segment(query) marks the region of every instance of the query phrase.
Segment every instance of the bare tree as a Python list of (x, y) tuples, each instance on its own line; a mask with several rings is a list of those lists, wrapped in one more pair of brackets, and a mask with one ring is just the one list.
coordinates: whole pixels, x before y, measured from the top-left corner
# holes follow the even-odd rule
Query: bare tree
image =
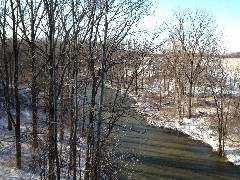
[(12, 21), (12, 33), (13, 41), (12, 39), (13, 44), (13, 48), (14, 64), (14, 90), (15, 104), (16, 118), (15, 122), (16, 122), (15, 128), (16, 144), (16, 157), (17, 165), (16, 163), (17, 168), (21, 169), (22, 164), (21, 161), (21, 136), (20, 125), (21, 127), (20, 120), (20, 109), (19, 90), (18, 92), (19, 86), (19, 53), (18, 40), (17, 36), (18, 32), (17, 32), (19, 24), (18, 17), (18, 11), (16, 8), (16, 4), (11, 0), (10, 3), (11, 3)]
[[(31, 98), (32, 120), (32, 129), (33, 143), (33, 147), (34, 151), (38, 146), (37, 139), (38, 128), (37, 115), (38, 108), (37, 110), (38, 93), (37, 76), (40, 74), (37, 72), (36, 57), (36, 49), (38, 48), (36, 39), (37, 37), (37, 33), (39, 33), (40, 27), (39, 29), (40, 22), (43, 18), (44, 14), (44, 11), (40, 11), (43, 4), (42, 0), (37, 3), (36, 3), (32, 0), (31, 1), (25, 4), (24, 3), (20, 3), (20, 1), (17, 1), (17, 6), (18, 8), (21, 25), (22, 25), (20, 30), (23, 34), (22, 38), (26, 41), (28, 45), (30, 50), (31, 70)], [(29, 17), (26, 18), (23, 9), (29, 11)], [(38, 15), (41, 14), (40, 16)], [(30, 33), (30, 38), (29, 36)]]
[[(54, 178), (60, 179), (60, 169), (58, 152), (57, 141), (58, 140), (57, 135), (57, 102), (57, 95), (56, 68), (56, 59), (55, 55), (56, 49), (56, 41), (55, 36), (56, 26), (56, 18), (57, 14), (56, 14), (58, 6), (58, 1), (53, 2), (53, 1), (49, 2), (45, 0), (44, 1), (44, 5), (46, 10), (47, 16), (47, 26), (48, 30), (47, 35), (49, 45), (48, 48), (48, 52), (47, 50), (48, 55), (47, 60), (49, 68), (49, 91), (48, 104), (49, 102), (48, 111), (49, 115), (48, 136), (48, 140), (49, 152), (48, 156), (49, 164), (49, 176), (48, 174), (49, 179), (56, 179)], [(55, 172), (55, 166), (56, 168), (56, 175)], [(55, 165), (56, 162), (56, 167)]]
[(206, 77), (209, 83), (209, 88), (211, 92), (213, 97), (216, 110), (218, 139), (218, 153), (220, 156), (224, 156), (225, 141), (227, 132), (227, 126), (230, 116), (231, 98), (231, 94), (232, 92), (228, 90), (227, 85), (227, 75), (222, 66), (221, 61), (217, 63), (212, 64), (211, 68), (208, 67), (208, 72)]
[(166, 32), (172, 44), (173, 50), (176, 54), (174, 56), (179, 58), (177, 62), (177, 66), (184, 72), (184, 75), (188, 84), (187, 88), (188, 104), (188, 113), (187, 117), (191, 119), (192, 113), (192, 106), (193, 88), (198, 80), (198, 79), (209, 63), (218, 52), (220, 39), (219, 41), (218, 37), (220, 37), (216, 34), (217, 30), (213, 18), (208, 14), (200, 10), (197, 10), (192, 12), (186, 11), (178, 11), (174, 12), (173, 17), (173, 21), (164, 23), (163, 32)]
[(3, 13), (1, 17), (1, 31), (0, 29), (1, 36), (2, 54), (3, 66), (1, 66), (5, 68), (1, 69), (1, 83), (4, 91), (4, 95), (6, 104), (6, 111), (8, 119), (8, 129), (10, 132), (13, 128), (13, 124), (15, 128), (15, 123), (10, 110), (11, 106), (10, 91), (9, 87), (10, 83), (10, 78), (9, 71), (10, 73), (9, 66), (9, 61), (7, 53), (7, 37), (6, 33), (7, 29), (7, 7), (7, 1), (4, 1), (4, 3), (3, 7), (1, 7), (3, 11), (2, 11)]
[[(144, 15), (146, 13), (144, 5), (147, 5), (147, 1), (140, 1), (136, 0), (136, 1), (121, 2), (109, 1), (102, 3), (99, 1), (89, 1), (88, 4), (89, 32), (87, 46), (88, 46), (87, 57), (89, 73), (91, 80), (91, 94), (89, 118), (89, 127), (87, 130), (87, 143), (85, 173), (85, 179), (93, 178), (93, 179), (97, 178), (96, 174), (101, 175), (101, 169), (96, 170), (98, 165), (96, 160), (101, 160), (101, 158), (104, 153), (101, 148), (97, 151), (98, 143), (102, 148), (104, 144), (98, 138), (104, 139), (104, 134), (99, 131), (99, 127), (103, 132), (106, 127), (101, 125), (102, 124), (101, 115), (96, 117), (96, 111), (101, 109), (101, 103), (98, 104), (98, 96), (99, 87), (103, 87), (101, 84), (104, 74), (102, 73), (103, 69), (107, 75), (108, 71), (114, 69), (115, 71), (120, 68), (119, 64), (123, 64), (123, 58), (118, 56), (119, 48), (124, 40), (131, 31), (133, 25), (139, 21)], [(122, 74), (116, 73), (116, 77), (121, 79)], [(106, 10), (108, 10), (107, 19), (105, 18)], [(98, 140), (93, 140), (95, 136)], [(91, 167), (90, 162), (94, 162)], [(106, 57), (104, 57), (104, 53), (106, 53)], [(106, 44), (103, 46), (100, 44)]]

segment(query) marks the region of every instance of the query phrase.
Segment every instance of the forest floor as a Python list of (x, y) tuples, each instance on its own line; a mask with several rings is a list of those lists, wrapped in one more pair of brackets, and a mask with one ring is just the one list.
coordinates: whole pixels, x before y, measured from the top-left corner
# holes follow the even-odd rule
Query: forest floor
[[(27, 137), (31, 128), (31, 124), (30, 120), (31, 120), (29, 109), (30, 101), (29, 103), (29, 98), (27, 96), (27, 90), (20, 90), (21, 111), (21, 120), (22, 118), (21, 127), (21, 131), (24, 132), (21, 137), (22, 143), (22, 170), (18, 170), (16, 167), (15, 147), (15, 134), (14, 127), (12, 131), (8, 131), (8, 124), (4, 106), (3, 99), (0, 100), (0, 178), (1, 180), (34, 179), (39, 179), (39, 177), (31, 172), (29, 166), (29, 160), (31, 157), (31, 149), (30, 144)], [(3, 97), (3, 93), (1, 89), (0, 93), (0, 97)], [(12, 110), (13, 117), (15, 117), (14, 113)]]
[[(39, 167), (40, 166), (47, 168), (47, 164), (39, 164), (45, 162), (44, 158), (47, 158), (46, 144), (47, 124), (45, 119), (46, 117), (46, 113), (39, 111), (38, 116), (39, 125), (38, 130), (39, 146), (37, 150), (37, 159), (33, 162), (32, 160), (33, 154), (32, 143), (32, 139), (31, 132), (32, 128), (30, 104), (29, 89), (24, 88), (19, 91), (20, 96), (21, 108), (21, 131), (22, 165), (22, 169), (20, 170), (16, 168), (16, 154), (15, 135), (14, 126), (12, 131), (8, 131), (8, 123), (6, 114), (4, 106), (3, 93), (0, 89), (0, 180), (17, 180), (21, 179), (28, 180), (41, 179), (41, 170), (37, 168), (36, 173), (33, 173), (33, 163), (36, 163)], [(68, 150), (70, 145), (67, 143), (59, 143), (58, 145), (61, 152), (61, 164), (68, 162), (63, 157), (67, 158), (70, 154)], [(81, 172), (83, 173), (84, 164), (85, 160), (85, 147), (86, 147), (84, 139), (80, 137), (79, 141), (80, 143), (77, 147), (78, 150), (81, 150), (82, 157), (81, 158)], [(69, 135), (68, 128), (66, 128), (65, 133), (66, 139)], [(66, 180), (65, 176), (67, 176), (67, 172), (61, 174), (62, 178)], [(15, 115), (14, 108), (11, 110), (13, 117), (15, 120)], [(43, 171), (43, 180), (46, 175)], [(13, 103), (11, 106), (14, 107)]]

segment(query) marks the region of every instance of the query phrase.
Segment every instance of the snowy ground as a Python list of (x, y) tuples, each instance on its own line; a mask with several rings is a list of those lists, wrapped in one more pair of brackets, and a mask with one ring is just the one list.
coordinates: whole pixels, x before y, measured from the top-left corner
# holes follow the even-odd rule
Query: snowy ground
[[(40, 177), (31, 173), (29, 173), (23, 170), (19, 170), (15, 168), (13, 163), (12, 166), (8, 166), (10, 165), (6, 162), (6, 160), (1, 157), (0, 160), (0, 180), (20, 180), (18, 179), (31, 180), (40, 179)], [(11, 159), (12, 162), (16, 161), (14, 160), (16, 159)], [(9, 161), (9, 159), (7, 156), (7, 161)]]
[[(30, 164), (32, 156), (32, 152), (30, 143), (31, 141), (30, 136), (32, 124), (31, 126), (31, 113), (29, 107), (30, 104), (28, 95), (29, 89), (23, 89), (20, 91), (22, 100), (21, 105), (22, 109), (21, 110), (21, 131), (22, 137), (21, 135), (22, 145), (22, 170), (15, 169), (16, 163), (15, 165), (16, 160), (15, 155), (15, 137), (14, 128), (12, 131), (8, 131), (6, 114), (4, 110), (4, 106), (1, 99), (0, 108), (0, 180), (20, 180), (18, 179), (30, 180), (41, 179), (40, 172), (33, 174), (31, 168), (28, 166), (32, 165)], [(84, 173), (85, 156), (84, 158), (86, 146), (84, 139), (80, 138), (79, 140), (80, 144), (77, 148), (80, 153), (81, 150), (81, 172)], [(59, 150), (62, 146), (62, 152), (66, 152), (66, 158), (69, 154), (69, 144), (59, 144)], [(39, 112), (38, 117), (39, 121), (44, 121), (45, 114), (43, 112)], [(42, 136), (46, 131), (42, 125), (41, 130), (39, 126), (39, 131), (43, 132)], [(66, 179), (62, 172), (62, 179)], [(13, 117), (15, 112), (12, 111)], [(66, 134), (67, 136), (67, 131)]]
[[(0, 180), (16, 180), (23, 179), (30, 180), (40, 179), (40, 176), (39, 176), (35, 174), (31, 173), (28, 166), (26, 166), (27, 162), (31, 155), (29, 154), (30, 149), (29, 145), (26, 143), (22, 143), (22, 153), (23, 151), (22, 158), (22, 163), (23, 167), (22, 170), (17, 170), (19, 169), (15, 168), (16, 164), (15, 165), (16, 160), (15, 155), (15, 141), (14, 143), (15, 138), (14, 134), (14, 130), (10, 132), (10, 131), (7, 130), (7, 120), (5, 116), (6, 115), (2, 116), (1, 115), (0, 122)], [(22, 112), (22, 117), (26, 120), (21, 128), (22, 130), (26, 130), (27, 129), (29, 124), (27, 123), (29, 113), (25, 112)]]

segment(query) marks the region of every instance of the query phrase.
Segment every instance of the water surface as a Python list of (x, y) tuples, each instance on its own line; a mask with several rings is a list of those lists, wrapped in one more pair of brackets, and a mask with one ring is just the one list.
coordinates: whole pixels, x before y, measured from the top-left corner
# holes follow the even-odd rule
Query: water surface
[[(131, 177), (133, 179), (146, 179), (150, 180), (159, 179), (240, 179), (240, 167), (234, 166), (227, 162), (225, 158), (222, 158), (212, 151), (211, 147), (198, 141), (191, 140), (188, 136), (175, 133), (159, 128), (147, 126), (141, 117), (136, 114), (134, 118), (128, 116), (122, 121), (128, 121), (128, 124), (126, 128), (130, 130), (125, 131), (126, 135), (120, 139), (119, 152), (127, 154), (123, 164), (128, 164), (121, 175), (120, 174), (119, 179), (127, 179)], [(136, 165), (132, 164), (137, 161)]]

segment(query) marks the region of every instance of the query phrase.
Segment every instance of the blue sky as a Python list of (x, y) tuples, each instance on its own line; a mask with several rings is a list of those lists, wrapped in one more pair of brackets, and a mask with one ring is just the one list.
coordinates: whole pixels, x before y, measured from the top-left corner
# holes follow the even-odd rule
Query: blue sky
[(172, 10), (191, 10), (200, 9), (205, 11), (211, 13), (216, 21), (216, 24), (219, 25), (220, 30), (224, 33), (223, 40), (227, 49), (227, 52), (235, 52), (240, 51), (240, 0), (150, 0), (153, 4), (152, 10), (154, 15), (148, 19), (148, 27), (154, 28), (158, 23), (161, 23), (161, 19), (169, 19), (171, 16)]

